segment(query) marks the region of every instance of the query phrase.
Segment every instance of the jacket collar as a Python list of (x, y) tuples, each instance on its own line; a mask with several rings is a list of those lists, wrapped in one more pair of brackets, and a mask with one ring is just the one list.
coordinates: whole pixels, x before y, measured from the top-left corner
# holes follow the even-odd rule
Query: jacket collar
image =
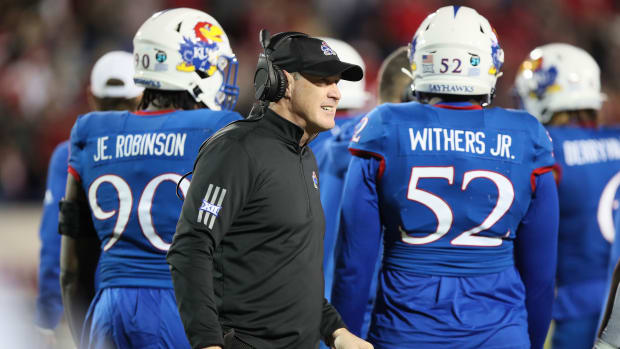
[(300, 141), (303, 136), (304, 132), (302, 128), (294, 124), (273, 111), (272, 109), (266, 108), (263, 118), (264, 122), (264, 127), (272, 131), (279, 137), (286, 141), (288, 143), (292, 143), (299, 146)]

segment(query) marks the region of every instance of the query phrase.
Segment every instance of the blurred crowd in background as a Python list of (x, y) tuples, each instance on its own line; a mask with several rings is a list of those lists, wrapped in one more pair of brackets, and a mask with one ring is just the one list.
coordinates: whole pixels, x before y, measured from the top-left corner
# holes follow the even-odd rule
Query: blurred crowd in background
[[(519, 65), (534, 47), (551, 42), (569, 43), (583, 48), (592, 54), (601, 67), (603, 88), (608, 97), (602, 115), (604, 124), (620, 123), (620, 2), (616, 0), (539, 0), (535, 1), (497, 0), (450, 1), (434, 0), (177, 0), (101, 0), (91, 1), (69, 0), (3, 0), (0, 4), (0, 202), (36, 201), (43, 198), (48, 160), (55, 145), (69, 137), (71, 127), (79, 114), (87, 112), (86, 93), (90, 71), (97, 58), (107, 51), (118, 49), (132, 52), (132, 38), (141, 23), (157, 10), (176, 7), (191, 7), (203, 10), (216, 18), (227, 33), (240, 65), (238, 84), (241, 89), (241, 96), (235, 109), (246, 115), (253, 102), (253, 75), (260, 49), (258, 35), (260, 28), (266, 28), (272, 33), (283, 31), (302, 31), (314, 36), (328, 36), (341, 39), (349, 43), (361, 53), (366, 64), (367, 89), (374, 94), (376, 90), (376, 74), (382, 60), (397, 47), (408, 44), (420, 23), (428, 14), (445, 5), (466, 5), (474, 8), (489, 20), (496, 30), (505, 53), (504, 75), (499, 81), (495, 106), (515, 107), (511, 89)], [(374, 105), (372, 99), (367, 106), (369, 110)]]

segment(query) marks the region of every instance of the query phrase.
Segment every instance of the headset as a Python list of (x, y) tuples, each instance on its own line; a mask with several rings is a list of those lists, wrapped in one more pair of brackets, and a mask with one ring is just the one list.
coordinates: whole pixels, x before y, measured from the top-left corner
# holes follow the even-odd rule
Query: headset
[(259, 55), (257, 66), (254, 77), (255, 98), (260, 101), (272, 102), (276, 102), (284, 96), (288, 82), (287, 78), (281, 68), (272, 63), (270, 55), (283, 43), (290, 38), (299, 37), (308, 37), (308, 35), (300, 32), (287, 32), (279, 33), (270, 38), (268, 30), (262, 29), (259, 34), (259, 42), (263, 48), (264, 52)]

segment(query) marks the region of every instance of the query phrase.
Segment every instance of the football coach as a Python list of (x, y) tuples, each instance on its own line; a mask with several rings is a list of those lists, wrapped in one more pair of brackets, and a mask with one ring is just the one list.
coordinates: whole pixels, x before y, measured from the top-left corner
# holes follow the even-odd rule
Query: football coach
[(341, 79), (356, 81), (362, 79), (363, 71), (359, 66), (340, 61), (336, 53), (323, 41), (298, 32), (283, 32), (270, 37), (265, 31), (261, 31), (260, 39), (264, 52), (260, 54), (254, 79), (255, 95), (262, 105), (245, 120), (230, 124), (215, 134), (203, 144), (194, 166), (193, 176), (168, 256), (177, 302), (186, 333), (193, 348), (254, 348), (259, 349), (284, 348), (317, 349), (321, 338), (334, 349), (371, 349), (372, 345), (351, 334), (346, 328), (338, 313), (323, 297), (324, 284), (322, 269), (324, 226), (324, 218), (320, 200), (318, 169), (314, 156), (308, 144), (318, 133), (332, 128), (340, 94), (336, 83)]

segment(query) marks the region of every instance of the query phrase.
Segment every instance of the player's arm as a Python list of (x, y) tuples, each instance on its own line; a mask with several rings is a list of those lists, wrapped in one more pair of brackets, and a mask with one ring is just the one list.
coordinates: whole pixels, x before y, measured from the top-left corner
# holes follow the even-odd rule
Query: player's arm
[(61, 242), (60, 271), (60, 281), (62, 292), (62, 299), (66, 311), (68, 323), (75, 342), (79, 346), (82, 328), (89, 305), (95, 293), (95, 273), (100, 251), (98, 239), (94, 230), (89, 208), (84, 191), (77, 179), (69, 174), (67, 181), (65, 197), (60, 206), (59, 225), (59, 231), (62, 235)]
[(531, 348), (542, 348), (547, 333), (551, 318), (554, 295), (554, 285), (557, 257), (557, 249), (559, 214), (559, 207), (557, 189), (552, 172), (547, 172), (537, 176), (535, 192), (530, 206), (517, 231), (515, 245), (515, 261), (526, 289), (526, 306), (528, 314), (528, 327), (531, 344)]
[(36, 304), (36, 310), (35, 323), (44, 343), (49, 346), (55, 343), (54, 331), (61, 318), (63, 309), (59, 279), (60, 269), (60, 236), (58, 232), (58, 218), (59, 212), (58, 205), (60, 198), (64, 195), (67, 173), (68, 152), (66, 142), (56, 148), (50, 160), (48, 170), (46, 191), (41, 222), (39, 232), (41, 243), (39, 271), (38, 294)]
[(598, 333), (597, 340), (595, 346), (596, 349), (615, 349), (620, 348), (620, 295), (618, 292), (618, 286), (620, 283), (620, 260), (616, 265), (612, 276), (610, 288), (606, 306)]
[(241, 144), (235, 140), (211, 139), (201, 150), (196, 161), (190, 186), (185, 199), (172, 244), (167, 255), (167, 260), (169, 264), (178, 308), (185, 331), (192, 348), (219, 347), (224, 346), (224, 339), (218, 315), (213, 286), (213, 265), (214, 253), (252, 189), (252, 184), (257, 178), (253, 170), (253, 161)]
[(380, 247), (381, 233), (381, 223), (379, 213), (376, 181), (380, 163), (378, 159), (371, 157), (364, 158), (355, 156), (351, 159), (345, 180), (341, 209), (339, 240), (336, 249), (336, 262), (333, 288), (332, 293), (332, 304), (340, 313), (346, 325), (352, 333), (359, 336), (368, 300), (373, 272)]

